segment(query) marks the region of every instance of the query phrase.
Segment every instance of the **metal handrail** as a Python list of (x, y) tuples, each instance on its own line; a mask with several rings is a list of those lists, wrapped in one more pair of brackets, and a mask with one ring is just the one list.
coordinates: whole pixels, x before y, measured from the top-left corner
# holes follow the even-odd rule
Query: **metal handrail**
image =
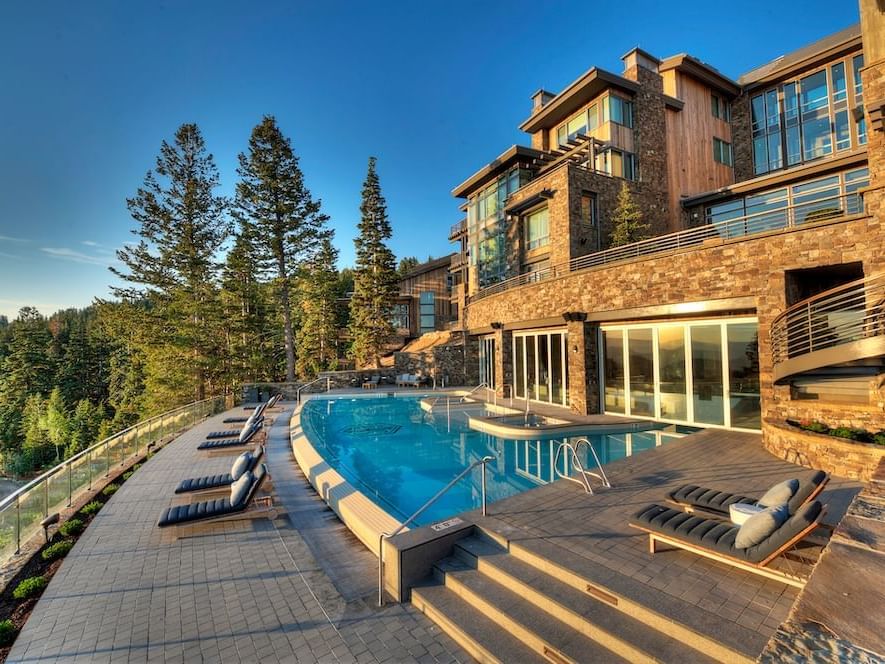
[(326, 392), (330, 391), (331, 387), (331, 377), (319, 377), (299, 387), (296, 391), (296, 403), (300, 403), (301, 399), (301, 394), (303, 390), (312, 385), (322, 380), (326, 380)]
[(850, 282), (806, 299), (792, 306), (780, 314), (772, 323), (770, 333), (773, 363), (777, 364), (801, 355), (876, 336), (885, 336), (885, 272)]
[(486, 464), (497, 457), (489, 455), (475, 461), (462, 471), (402, 523), (391, 533), (382, 532), (379, 537), (378, 556), (379, 561), (378, 574), (378, 607), (383, 606), (384, 602), (383, 577), (383, 543), (385, 539), (389, 539), (399, 534), (431, 506), (477, 466), (481, 466), (481, 489), (482, 515), (487, 517), (486, 470)]
[[(219, 411), (219, 403), (223, 408), (226, 398), (223, 394), (190, 403), (141, 421), (96, 443), (65, 460), (14, 491), (0, 501), (0, 520), (7, 509), (15, 508), (15, 531), (16, 553), (20, 552), (22, 540), (31, 536), (24, 532), (21, 520), (21, 500), (36, 490), (42, 489), (43, 498), (41, 511), (45, 519), (49, 514), (50, 504), (50, 481), (67, 473), (67, 491), (61, 496), (62, 501), (66, 495), (68, 508), (72, 505), (75, 497), (84, 489), (74, 490), (73, 467), (83, 461), (88, 467), (89, 482), (87, 488), (92, 487), (93, 475), (92, 461), (100, 457), (104, 457), (104, 476), (109, 476), (111, 465), (111, 446), (127, 444), (127, 437), (134, 434), (133, 438), (137, 441), (139, 436), (145, 432), (152, 435), (164, 431), (170, 419), (174, 421), (183, 415), (189, 418), (191, 426), (195, 425), (199, 417)], [(139, 451), (136, 445), (130, 457)], [(36, 533), (39, 528), (30, 528)]]
[[(554, 457), (553, 468), (555, 473), (559, 478), (580, 484), (584, 487), (586, 493), (593, 495), (594, 493), (587, 476), (591, 476), (601, 480), (606, 488), (612, 488), (603, 468), (603, 466), (591, 442), (586, 438), (580, 438), (573, 444), (568, 441), (563, 441), (558, 448)], [(573, 466), (577, 469), (581, 479), (579, 480), (561, 472), (557, 464), (561, 454), (564, 451), (571, 453)], [(586, 445), (590, 451), (598, 468), (599, 472), (585, 470), (581, 461), (577, 454), (577, 450), (582, 443)]]
[(460, 221), (452, 225), (450, 229), (449, 238), (453, 238), (466, 230), (467, 226), (467, 219), (465, 218)]
[(522, 285), (547, 280), (583, 270), (603, 267), (613, 263), (628, 262), (663, 253), (698, 247), (711, 240), (732, 241), (753, 237), (763, 233), (793, 228), (820, 221), (826, 221), (861, 213), (863, 209), (863, 195), (857, 191), (767, 211), (746, 215), (730, 220), (708, 223), (702, 226), (659, 236), (575, 258), (540, 270), (515, 276), (487, 287), (470, 296), (468, 304)]
[(463, 403), (465, 399), (477, 391), (482, 388), (489, 389), (488, 383), (482, 382), (460, 398), (459, 403)]

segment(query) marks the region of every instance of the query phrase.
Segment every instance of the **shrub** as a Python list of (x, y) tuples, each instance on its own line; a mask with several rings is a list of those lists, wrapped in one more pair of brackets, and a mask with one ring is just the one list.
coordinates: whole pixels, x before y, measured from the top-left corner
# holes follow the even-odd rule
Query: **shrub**
[(103, 505), (100, 501), (92, 501), (84, 506), (80, 511), (83, 515), (90, 516), (95, 514), (100, 511)]
[(47, 584), (46, 578), (42, 576), (34, 576), (23, 580), (13, 591), (13, 597), (16, 599), (24, 599), (40, 593), (44, 589)]
[(119, 488), (118, 484), (113, 483), (108, 485), (102, 490), (102, 494), (106, 496), (110, 496), (114, 494)]
[(847, 427), (838, 427), (831, 430), (830, 434), (837, 437), (853, 440), (861, 440), (863, 432), (859, 432), (858, 430)]
[(59, 532), (64, 536), (74, 536), (82, 533), (86, 526), (83, 520), (76, 518), (72, 518), (59, 526)]
[(879, 445), (885, 445), (885, 431), (881, 431), (873, 435), (872, 442)]
[(69, 540), (62, 540), (51, 545), (44, 549), (40, 556), (46, 561), (53, 561), (59, 558), (66, 556), (73, 546), (73, 542)]
[(1, 621), (0, 622), (0, 647), (10, 646), (14, 641), (17, 635), (17, 630), (11, 620), (6, 619)]
[(808, 422), (801, 425), (803, 429), (814, 432), (821, 433), (829, 433), (829, 427), (821, 422), (815, 421), (811, 421), (813, 422)]
[(122, 477), (123, 481), (127, 481), (133, 474), (135, 470), (131, 470), (126, 472), (122, 475)]

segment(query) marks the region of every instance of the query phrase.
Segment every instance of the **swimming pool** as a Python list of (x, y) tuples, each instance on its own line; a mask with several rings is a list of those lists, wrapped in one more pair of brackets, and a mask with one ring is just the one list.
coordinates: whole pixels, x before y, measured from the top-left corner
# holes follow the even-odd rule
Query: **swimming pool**
[[(301, 422), (305, 435), (320, 455), (347, 480), (385, 511), (403, 521), (471, 463), (490, 454), (497, 458), (487, 465), (487, 491), (489, 503), (556, 480), (553, 463), (561, 441), (585, 436), (541, 438), (534, 440), (509, 440), (469, 429), (465, 413), (452, 413), (451, 418), (427, 412), (420, 407), (420, 397), (398, 397), (312, 399), (302, 407)], [(417, 520), (420, 526), (481, 506), (481, 468), (476, 467)], [(655, 447), (680, 436), (660, 431), (588, 436), (604, 464)], [(557, 466), (561, 472), (569, 467), (568, 460), (561, 458)]]

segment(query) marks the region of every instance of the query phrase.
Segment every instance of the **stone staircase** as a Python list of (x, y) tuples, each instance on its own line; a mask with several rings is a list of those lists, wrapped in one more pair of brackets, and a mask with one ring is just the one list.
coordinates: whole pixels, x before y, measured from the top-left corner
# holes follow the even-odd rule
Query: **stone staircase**
[(412, 589), (411, 601), (480, 662), (543, 662), (557, 664), (585, 662), (750, 662), (754, 659), (708, 634), (702, 634), (681, 622), (678, 616), (665, 615), (646, 604), (619, 591), (616, 587), (602, 585), (590, 572), (582, 573), (513, 543), (492, 532), (476, 529), (473, 535), (457, 542), (453, 555), (435, 564), (433, 580)]

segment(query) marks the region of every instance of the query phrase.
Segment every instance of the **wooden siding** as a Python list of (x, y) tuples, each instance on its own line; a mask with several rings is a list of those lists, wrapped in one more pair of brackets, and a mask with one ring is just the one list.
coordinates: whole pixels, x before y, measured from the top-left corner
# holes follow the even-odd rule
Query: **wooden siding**
[(711, 108), (711, 89), (704, 84), (673, 69), (663, 73), (664, 93), (684, 101), (684, 108), (680, 111), (666, 109), (666, 141), (667, 145), (670, 230), (674, 231), (682, 229), (680, 202), (680, 196), (696, 194), (726, 186), (735, 182), (733, 169), (713, 160), (713, 137), (732, 143), (730, 124), (713, 116)]

